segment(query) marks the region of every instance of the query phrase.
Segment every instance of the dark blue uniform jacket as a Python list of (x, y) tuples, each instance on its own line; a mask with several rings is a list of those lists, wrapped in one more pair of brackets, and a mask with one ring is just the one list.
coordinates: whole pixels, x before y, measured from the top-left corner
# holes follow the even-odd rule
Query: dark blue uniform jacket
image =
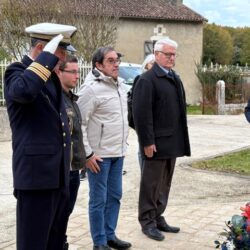
[(28, 56), (24, 56), (21, 62), (15, 62), (8, 67), (5, 73), (5, 95), (12, 134), (13, 158), (13, 166), (14, 188), (22, 190), (54, 189), (64, 186), (68, 186), (69, 178), (70, 154), (70, 135), (67, 116), (63, 100), (60, 82), (56, 74), (52, 72), (59, 59), (56, 56), (47, 52), (42, 52), (34, 62)]

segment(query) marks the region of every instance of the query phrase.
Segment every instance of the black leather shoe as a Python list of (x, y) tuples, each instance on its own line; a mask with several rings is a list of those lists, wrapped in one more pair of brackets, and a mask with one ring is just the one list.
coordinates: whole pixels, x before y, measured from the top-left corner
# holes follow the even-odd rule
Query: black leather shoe
[(111, 248), (109, 246), (105, 245), (101, 245), (97, 246), (95, 246), (94, 245), (93, 250), (111, 250)]
[(181, 230), (180, 229), (179, 227), (169, 226), (167, 223), (163, 225), (157, 225), (157, 227), (160, 231), (172, 233), (177, 233)]
[(153, 227), (147, 227), (149, 228), (144, 228), (143, 227), (142, 232), (150, 238), (155, 240), (160, 241), (164, 240), (165, 237), (164, 236), (157, 228)]
[(115, 235), (115, 239), (113, 240), (108, 240), (107, 242), (108, 246), (114, 249), (120, 250), (124, 250), (128, 249), (132, 246), (131, 243), (118, 239)]

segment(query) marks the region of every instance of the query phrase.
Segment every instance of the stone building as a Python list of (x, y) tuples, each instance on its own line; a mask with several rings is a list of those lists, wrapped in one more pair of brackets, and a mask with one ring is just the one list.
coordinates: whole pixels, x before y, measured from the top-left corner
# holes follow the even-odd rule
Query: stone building
[(152, 52), (153, 40), (162, 36), (167, 36), (179, 43), (178, 52), (178, 56), (176, 60), (176, 71), (180, 74), (185, 86), (187, 98), (187, 103), (192, 104), (199, 102), (201, 97), (201, 86), (195, 74), (196, 64), (200, 62), (202, 54), (203, 32), (203, 26), (206, 19), (183, 4), (183, 0), (138, 0), (134, 1), (124, 0), (121, 1), (117, 0), (117, 6), (120, 10), (120, 22), (118, 28), (118, 35), (116, 45), (116, 49), (125, 55), (122, 61), (138, 63), (142, 63), (142, 62), (147, 54)]

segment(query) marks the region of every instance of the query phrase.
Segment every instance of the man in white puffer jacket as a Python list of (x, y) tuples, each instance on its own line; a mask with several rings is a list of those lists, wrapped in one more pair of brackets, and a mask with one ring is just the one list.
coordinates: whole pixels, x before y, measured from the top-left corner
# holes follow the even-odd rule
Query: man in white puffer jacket
[(95, 53), (92, 60), (93, 70), (89, 73), (80, 89), (79, 94), (78, 104), (82, 117), (82, 124), (83, 138), (87, 159), (86, 163), (89, 183), (89, 210), (90, 230), (94, 245), (93, 249), (96, 250), (110, 249), (110, 247), (117, 249), (127, 249), (131, 247), (130, 243), (118, 239), (115, 234), (120, 206), (120, 200), (122, 196), (122, 172), (124, 156), (126, 151), (126, 142), (128, 134), (127, 107), (127, 94), (122, 82), (118, 77), (119, 72), (120, 56), (110, 47), (100, 47)]

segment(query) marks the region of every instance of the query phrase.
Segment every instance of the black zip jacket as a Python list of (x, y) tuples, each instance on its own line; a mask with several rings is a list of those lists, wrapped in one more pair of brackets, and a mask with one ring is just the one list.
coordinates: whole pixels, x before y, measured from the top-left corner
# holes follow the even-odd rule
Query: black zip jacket
[(63, 90), (63, 95), (65, 103), (66, 111), (68, 116), (70, 129), (71, 133), (71, 144), (72, 142), (71, 149), (71, 170), (77, 170), (81, 169), (86, 170), (86, 155), (83, 143), (83, 139), (81, 127), (81, 120), (82, 122), (80, 111), (78, 106), (76, 102), (78, 98), (78, 96), (74, 94), (70, 91), (68, 93), (64, 91)]

